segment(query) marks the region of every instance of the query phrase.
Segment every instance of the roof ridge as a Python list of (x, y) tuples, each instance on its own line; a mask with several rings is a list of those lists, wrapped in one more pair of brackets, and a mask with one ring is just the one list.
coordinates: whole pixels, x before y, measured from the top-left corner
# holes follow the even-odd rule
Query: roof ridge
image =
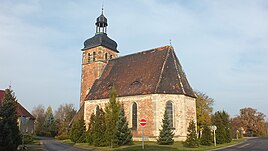
[(156, 93), (158, 88), (159, 88), (160, 83), (162, 78), (162, 76), (164, 69), (166, 63), (168, 58), (168, 54), (169, 54), (172, 47), (170, 46), (169, 45), (168, 50), (167, 52), (162, 66), (161, 69), (158, 81), (154, 92)]
[(173, 47), (168, 45), (164, 46), (158, 47), (150, 49), (149, 49), (142, 51), (141, 51), (134, 53), (129, 54), (122, 56), (120, 56), (116, 58), (111, 59), (111, 60), (115, 60), (126, 57), (138, 54), (145, 53), (152, 51), (160, 51), (168, 49), (166, 48), (171, 49), (172, 48), (173, 50)]
[(174, 63), (176, 71), (177, 71), (177, 75), (179, 79), (179, 83), (182, 89), (184, 96), (186, 93), (184, 89), (184, 85), (183, 87), (182, 81), (179, 70), (178, 71), (177, 63), (174, 52), (173, 51), (172, 55), (174, 59)]

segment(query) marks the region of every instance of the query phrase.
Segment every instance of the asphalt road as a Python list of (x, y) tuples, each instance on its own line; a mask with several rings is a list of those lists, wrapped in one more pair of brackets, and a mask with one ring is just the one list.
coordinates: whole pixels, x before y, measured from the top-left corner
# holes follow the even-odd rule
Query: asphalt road
[(242, 143), (234, 146), (222, 149), (216, 150), (219, 151), (268, 151), (268, 138), (252, 138), (254, 139), (249, 139)]
[(52, 138), (46, 137), (39, 137), (40, 141), (41, 141), (42, 147), (44, 151), (91, 151), (89, 150), (76, 148), (70, 145), (66, 144), (64, 144)]

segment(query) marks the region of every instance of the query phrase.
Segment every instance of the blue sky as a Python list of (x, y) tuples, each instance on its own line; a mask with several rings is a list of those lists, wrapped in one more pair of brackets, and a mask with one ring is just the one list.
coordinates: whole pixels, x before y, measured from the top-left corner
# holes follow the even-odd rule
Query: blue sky
[[(238, 114), (241, 107), (252, 107), (268, 115), (268, 92), (268, 2), (264, 0), (227, 0), (223, 1), (203, 0), (196, 1), (174, 0), (134, 0), (130, 1), (118, 0), (111, 1), (104, 0), (104, 13), (108, 20), (108, 35), (118, 43), (118, 48), (121, 56), (169, 44), (170, 39), (184, 70), (193, 89), (204, 92), (215, 100), (214, 110), (225, 110), (233, 116)], [(27, 0), (21, 1), (12, 0), (8, 1), (1, 1), (0, 10), (0, 89), (5, 89), (11, 83), (18, 99), (30, 112), (34, 106), (41, 104), (46, 106), (51, 105), (54, 110), (62, 103), (73, 103), (78, 109), (79, 103), (81, 68), (81, 49), (85, 40), (93, 36), (95, 32), (95, 21), (101, 12), (102, 0), (61, 0), (57, 1), (49, 0), (44, 1), (38, 0)]]

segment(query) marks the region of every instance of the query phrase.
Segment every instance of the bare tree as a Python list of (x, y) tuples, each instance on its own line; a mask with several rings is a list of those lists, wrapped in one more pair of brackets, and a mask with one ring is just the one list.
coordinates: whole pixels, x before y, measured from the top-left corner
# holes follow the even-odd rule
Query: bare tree
[(42, 105), (38, 105), (38, 106), (33, 108), (32, 115), (36, 118), (35, 123), (35, 134), (38, 135), (43, 135), (41, 134), (42, 132), (45, 119), (45, 107)]
[(56, 125), (57, 125), (58, 136), (61, 135), (67, 135), (68, 133), (68, 127), (70, 122), (76, 113), (76, 110), (73, 104), (63, 104), (62, 106), (61, 104), (55, 112)]

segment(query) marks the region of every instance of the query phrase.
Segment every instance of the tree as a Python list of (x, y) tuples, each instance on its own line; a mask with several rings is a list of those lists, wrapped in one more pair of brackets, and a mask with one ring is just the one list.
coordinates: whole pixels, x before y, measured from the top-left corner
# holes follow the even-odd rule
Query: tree
[(257, 110), (252, 108), (244, 108), (240, 109), (240, 115), (232, 119), (232, 126), (234, 127), (233, 129), (234, 131), (239, 130), (242, 128), (244, 129), (246, 137), (247, 136), (264, 136), (266, 133), (267, 128), (265, 124), (265, 115), (261, 112), (257, 112)]
[(192, 120), (189, 124), (189, 126), (187, 130), (188, 132), (186, 140), (184, 143), (185, 146), (188, 147), (194, 148), (199, 147), (199, 141), (197, 137), (196, 127), (194, 121)]
[(116, 140), (116, 125), (118, 120), (119, 114), (120, 105), (116, 100), (116, 95), (117, 97), (116, 91), (114, 86), (113, 86), (110, 93), (110, 99), (108, 103), (106, 104), (105, 111), (105, 118), (106, 126), (105, 137), (107, 141), (105, 141), (109, 144), (106, 144), (111, 146), (109, 147), (113, 147), (113, 146), (117, 144), (115, 143), (119, 141)]
[(214, 100), (215, 99), (211, 98), (204, 93), (200, 92), (195, 92), (196, 96), (197, 95), (196, 101), (196, 105), (197, 123), (197, 128), (199, 135), (199, 137), (201, 137), (201, 133), (200, 130), (204, 128), (204, 125), (211, 125), (211, 117), (213, 109), (212, 106), (214, 102)]
[(92, 113), (90, 117), (90, 121), (89, 126), (87, 131), (86, 142), (90, 144), (91, 146), (93, 144), (94, 138), (93, 139), (95, 126), (96, 124), (95, 125), (96, 117), (94, 113)]
[(76, 113), (76, 112), (75, 108), (73, 104), (63, 104), (65, 105), (60, 105), (56, 111), (55, 112), (55, 116), (57, 131), (57, 135), (60, 136), (66, 136), (68, 135), (69, 125), (70, 122)]
[(171, 126), (171, 122), (168, 115), (167, 110), (165, 110), (164, 117), (162, 120), (162, 123), (164, 124), (161, 125), (162, 129), (160, 129), (160, 134), (157, 140), (157, 143), (161, 145), (170, 145), (174, 143), (174, 139), (173, 138), (174, 134)]
[(79, 119), (78, 121), (74, 122), (71, 128), (70, 135), (71, 142), (72, 141), (76, 143), (82, 143), (86, 142), (86, 129), (85, 124), (83, 119)]
[(104, 135), (106, 131), (105, 118), (105, 114), (103, 110), (102, 109), (98, 109), (97, 111), (96, 109), (96, 114), (93, 130), (93, 142), (94, 146), (105, 146), (107, 145), (105, 137), (103, 137), (103, 133)]
[(45, 114), (45, 118), (43, 127), (45, 134), (45, 136), (55, 136), (56, 134), (56, 125), (55, 120), (51, 106), (50, 105), (47, 109), (46, 113)]
[(13, 151), (15, 151), (17, 148), (19, 144), (21, 144), (22, 141), (17, 121), (18, 118), (16, 110), (17, 102), (16, 98), (13, 91), (10, 89), (6, 89), (5, 92), (4, 98), (2, 104), (0, 104), (0, 150)]
[(231, 134), (231, 127), (229, 115), (224, 111), (217, 111), (212, 117), (212, 122), (217, 128), (216, 133), (215, 131), (216, 135), (217, 144), (230, 143), (232, 139)]
[(119, 113), (119, 117), (116, 128), (117, 128), (117, 132), (116, 135), (117, 139), (115, 140), (119, 141), (117, 143), (119, 146), (131, 143), (132, 141), (132, 136), (131, 131), (128, 127), (128, 120), (127, 122), (124, 110), (123, 105), (121, 105)]
[(35, 134), (41, 136), (45, 135), (41, 133), (43, 133), (43, 127), (45, 119), (45, 109), (43, 105), (38, 105), (36, 108), (35, 106), (32, 112), (33, 115), (36, 119), (34, 123), (35, 130)]
[(200, 140), (200, 144), (203, 145), (209, 146), (212, 145), (212, 139), (213, 139), (212, 135), (211, 130), (206, 123), (203, 127), (202, 135)]

